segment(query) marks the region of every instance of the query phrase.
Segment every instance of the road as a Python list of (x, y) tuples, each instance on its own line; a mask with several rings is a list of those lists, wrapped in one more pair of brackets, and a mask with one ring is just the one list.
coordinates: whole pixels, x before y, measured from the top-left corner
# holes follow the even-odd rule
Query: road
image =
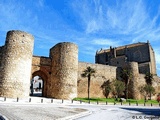
[(111, 106), (101, 106), (89, 105), (91, 106), (86, 105), (84, 106), (75, 106), (73, 107), (84, 108), (90, 111), (90, 114), (84, 117), (84, 116), (80, 118), (76, 119), (78, 120), (130, 120), (143, 119), (145, 120), (153, 118), (151, 119), (156, 120), (160, 120), (160, 108), (158, 107), (145, 107), (129, 106)]
[(15, 100), (11, 101), (7, 100), (7, 102), (4, 102), (3, 99), (0, 101), (0, 120), (4, 120), (3, 118), (11, 120), (39, 120), (134, 120), (141, 119), (148, 120), (146, 119), (160, 120), (160, 107), (138, 106), (131, 106), (111, 105), (100, 105), (83, 103), (81, 104), (78, 102), (71, 103), (71, 101), (64, 101), (64, 103), (63, 104), (61, 100), (54, 100), (54, 103), (49, 102), (51, 100), (49, 99), (45, 99), (49, 101), (45, 101), (42, 103), (39, 101), (42, 99), (38, 99), (35, 103), (32, 99), (32, 103), (24, 101), (23, 103), (21, 102), (16, 102)]

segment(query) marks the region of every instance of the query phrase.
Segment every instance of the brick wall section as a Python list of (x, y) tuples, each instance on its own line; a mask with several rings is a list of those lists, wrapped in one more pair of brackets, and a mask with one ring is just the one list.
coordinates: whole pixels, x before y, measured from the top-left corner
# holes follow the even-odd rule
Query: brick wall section
[(95, 69), (96, 73), (94, 74), (96, 75), (91, 77), (90, 92), (90, 97), (102, 97), (104, 98), (103, 92), (101, 88), (100, 88), (101, 86), (104, 82), (105, 81), (110, 79), (111, 81), (116, 78), (116, 67), (109, 66), (98, 64), (94, 64), (82, 62), (79, 62), (78, 65), (78, 89), (77, 87), (78, 91), (78, 97), (83, 97), (83, 98), (88, 96), (87, 91), (88, 85), (87, 78), (82, 78), (81, 75), (85, 69), (89, 66), (94, 69)]
[(49, 97), (53, 97), (63, 99), (72, 99), (76, 97), (77, 97), (77, 83), (78, 59), (78, 49), (77, 45), (67, 42), (63, 42), (65, 43), (60, 43), (56, 45), (52, 48), (50, 50), (50, 56), (52, 60), (51, 77), (51, 88), (49, 92), (52, 94), (50, 94), (51, 96)]
[(3, 55), (2, 61), (3, 65), (1, 66), (2, 70), (1, 68), (0, 80), (1, 78), (0, 85), (0, 96), (10, 97), (14, 98), (19, 97), (28, 97), (29, 95), (30, 80), (31, 66), (33, 50), (33, 45), (34, 41), (33, 36), (27, 33), (20, 31), (9, 31), (7, 34), (4, 52), (4, 57)]

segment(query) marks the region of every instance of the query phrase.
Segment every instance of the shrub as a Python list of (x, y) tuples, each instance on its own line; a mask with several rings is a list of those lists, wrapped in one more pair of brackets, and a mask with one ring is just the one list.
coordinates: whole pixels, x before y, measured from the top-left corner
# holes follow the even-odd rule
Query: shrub
[(160, 102), (160, 94), (158, 94), (157, 99), (158, 102)]

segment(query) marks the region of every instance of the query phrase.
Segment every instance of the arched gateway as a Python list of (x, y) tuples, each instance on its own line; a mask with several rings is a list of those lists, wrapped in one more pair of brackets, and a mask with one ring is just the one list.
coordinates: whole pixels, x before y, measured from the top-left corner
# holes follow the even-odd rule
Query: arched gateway
[(48, 57), (43, 57), (33, 56), (33, 36), (25, 32), (21, 31), (17, 31), (13, 30), (14, 31), (9, 31), (7, 34), (6, 41), (5, 45), (0, 48), (4, 52), (0, 52), (4, 54), (0, 54), (1, 62), (4, 64), (0, 66), (0, 72), (1, 70), (0, 79), (0, 96), (2, 96), (14, 98), (18, 97), (21, 98), (28, 97), (30, 93), (30, 80), (35, 76), (41, 76), (44, 81), (44, 83), (43, 96), (47, 97), (63, 99), (71, 99), (75, 97), (77, 97), (77, 90), (78, 56), (78, 49), (76, 45), (72, 43), (66, 42), (60, 43), (56, 45), (52, 48), (50, 50), (50, 56)]
[[(96, 70), (96, 75), (92, 78), (90, 90), (90, 97), (105, 97), (101, 88), (101, 85), (107, 80), (113, 80), (117, 78), (119, 74), (118, 67), (128, 67), (130, 70), (133, 76), (128, 85), (129, 85), (128, 89), (129, 97), (135, 99), (140, 99), (143, 97), (138, 90), (139, 86), (144, 85), (145, 83), (144, 74), (139, 73), (148, 70), (156, 74), (155, 68), (154, 53), (149, 43), (141, 43), (130, 45), (134, 49), (130, 49), (131, 54), (123, 53), (132, 57), (141, 56), (142, 51), (148, 52), (144, 56), (145, 59), (152, 58), (151, 61), (148, 61), (139, 65), (138, 63), (134, 61), (128, 62), (125, 56), (118, 56), (115, 58), (113, 57), (110, 62), (114, 64), (112, 66), (108, 65), (101, 65), (107, 63), (103, 60), (108, 60), (108, 58), (106, 59), (106, 55), (112, 54), (113, 50), (102, 50), (96, 53), (96, 60), (102, 64), (94, 64), (82, 62), (78, 62), (78, 46), (72, 43), (66, 42), (59, 43), (50, 49), (49, 57), (33, 56), (33, 50), (34, 40), (33, 36), (25, 32), (21, 31), (14, 30), (8, 32), (6, 38), (5, 45), (0, 47), (0, 97), (20, 98), (29, 97), (30, 91), (31, 79), (36, 76), (40, 76), (43, 80), (44, 88), (43, 86), (42, 96), (46, 97), (62, 99), (72, 99), (78, 96), (79, 97), (87, 97), (87, 78), (82, 78), (81, 73), (89, 66)], [(156, 91), (160, 91), (159, 82), (159, 77), (155, 75), (154, 78), (153, 84), (156, 89)], [(120, 54), (129, 49), (128, 47), (119, 47), (126, 50), (117, 49), (116, 55)], [(141, 51), (133, 55), (133, 50), (137, 50), (138, 49)], [(146, 57), (147, 54), (150, 57)], [(119, 64), (120, 61), (123, 64)], [(151, 67), (147, 66), (151, 64)], [(76, 84), (78, 80), (78, 85)], [(109, 95), (112, 97), (112, 94)]]
[(51, 65), (50, 67), (51, 63), (51, 59), (46, 57), (33, 56), (32, 61), (32, 66), (31, 79), (35, 77), (35, 76), (39, 76), (43, 79), (43, 83), (42, 96), (47, 97), (47, 92), (49, 96), (49, 93), (47, 91), (49, 88), (50, 82), (49, 84), (50, 80), (49, 82), (51, 71)]

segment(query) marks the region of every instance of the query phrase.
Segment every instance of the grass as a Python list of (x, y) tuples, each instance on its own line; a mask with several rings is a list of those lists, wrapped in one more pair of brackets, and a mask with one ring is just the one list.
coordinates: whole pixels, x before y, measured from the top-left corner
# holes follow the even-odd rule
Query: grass
[[(90, 98), (90, 102), (98, 102), (96, 101), (101, 102), (107, 103), (105, 102), (111, 103), (115, 103), (113, 102), (120, 103), (119, 100), (117, 101), (116, 102), (114, 98)], [(132, 104), (136, 104), (136, 103), (140, 104), (144, 104), (144, 102), (143, 98), (142, 100), (128, 99), (127, 100), (126, 102), (123, 102), (123, 104), (126, 104), (130, 102)], [(83, 102), (88, 102), (89, 101), (88, 98), (75, 98), (72, 100), (80, 101), (81, 100)], [(160, 104), (155, 100), (147, 100), (145, 103), (148, 104), (152, 104), (150, 103), (155, 104)]]

